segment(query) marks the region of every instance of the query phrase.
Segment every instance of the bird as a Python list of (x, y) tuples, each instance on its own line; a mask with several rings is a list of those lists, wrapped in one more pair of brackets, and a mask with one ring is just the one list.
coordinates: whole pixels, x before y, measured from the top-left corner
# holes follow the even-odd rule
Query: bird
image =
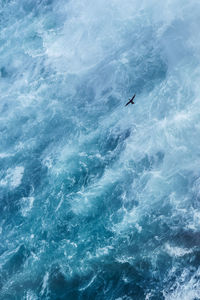
[(134, 94), (132, 98), (130, 99), (129, 100), (126, 104), (125, 106), (129, 105), (130, 103), (133, 104), (134, 104), (133, 99), (134, 99), (136, 95)]

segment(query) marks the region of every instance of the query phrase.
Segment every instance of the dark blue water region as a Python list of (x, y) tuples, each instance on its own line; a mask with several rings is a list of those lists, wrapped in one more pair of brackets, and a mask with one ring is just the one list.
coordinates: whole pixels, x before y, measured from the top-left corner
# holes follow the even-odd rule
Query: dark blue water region
[[(200, 154), (199, 47), (200, 3), (196, 1), (171, 0), (166, 2), (129, 0), (94, 1), (0, 0), (0, 193), (0, 300), (36, 300), (40, 299), (57, 300), (85, 299), (132, 300), (200, 300), (200, 206), (199, 201), (200, 191)], [(125, 107), (125, 102), (136, 93), (135, 104)]]

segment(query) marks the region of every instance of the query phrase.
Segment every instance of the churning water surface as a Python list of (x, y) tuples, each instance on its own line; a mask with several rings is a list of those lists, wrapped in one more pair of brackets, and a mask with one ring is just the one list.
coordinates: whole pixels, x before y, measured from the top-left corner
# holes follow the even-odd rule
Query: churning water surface
[[(145, 300), (200, 300), (200, 90), (200, 0), (94, 0), (0, 0), (0, 198), (0, 300), (74, 299)], [(135, 104), (124, 107), (126, 100), (136, 92)]]

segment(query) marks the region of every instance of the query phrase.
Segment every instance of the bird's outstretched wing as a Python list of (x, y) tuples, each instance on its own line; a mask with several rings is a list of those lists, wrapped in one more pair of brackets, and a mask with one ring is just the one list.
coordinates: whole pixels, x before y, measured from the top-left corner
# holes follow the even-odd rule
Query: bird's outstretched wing
[(131, 100), (130, 100), (124, 105), (126, 106), (130, 104), (131, 102)]
[(134, 99), (136, 95), (134, 94), (132, 98), (131, 99), (132, 102), (133, 100)]

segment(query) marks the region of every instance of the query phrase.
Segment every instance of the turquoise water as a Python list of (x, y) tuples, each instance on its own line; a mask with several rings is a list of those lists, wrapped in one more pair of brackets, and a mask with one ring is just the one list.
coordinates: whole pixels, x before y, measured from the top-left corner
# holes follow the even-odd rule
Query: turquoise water
[[(0, 0), (0, 198), (0, 299), (6, 300), (21, 299), (25, 300), (47, 299), (172, 300), (200, 300), (200, 95), (200, 67), (200, 2), (180, 0), (159, 1), (127, 0), (94, 1), (78, 0)], [(135, 105), (124, 106), (127, 101), (136, 92)]]

